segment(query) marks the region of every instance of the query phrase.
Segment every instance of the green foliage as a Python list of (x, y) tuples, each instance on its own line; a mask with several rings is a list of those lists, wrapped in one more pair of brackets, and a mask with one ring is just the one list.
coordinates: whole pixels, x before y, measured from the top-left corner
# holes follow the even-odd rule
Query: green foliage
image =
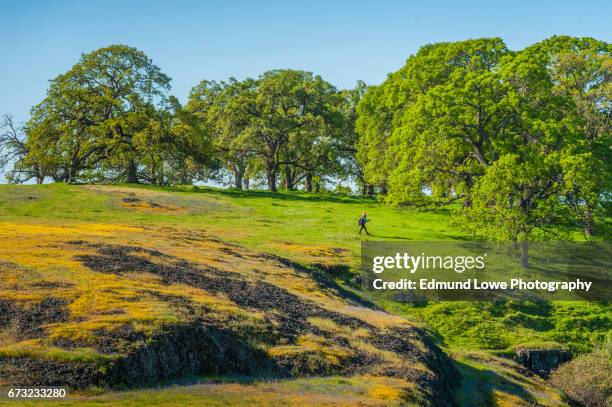
[(544, 236), (546, 232), (580, 224), (587, 236), (594, 235), (595, 219), (604, 217), (610, 193), (611, 133), (610, 117), (612, 48), (609, 44), (589, 38), (553, 37), (519, 52), (510, 52), (499, 38), (483, 39), (428, 45), (407, 60), (406, 65), (387, 79), (381, 86), (369, 88), (358, 108), (357, 130), (360, 136), (357, 156), (364, 169), (366, 181), (380, 185), (383, 192), (388, 191), (386, 201), (394, 204), (437, 205), (462, 199), (464, 205), (465, 225), (474, 232), (489, 238), (519, 242)]
[(189, 98), (186, 108), (198, 121), (203, 129), (211, 136), (215, 153), (214, 158), (218, 164), (233, 174), (235, 187), (241, 189), (248, 186), (251, 175), (256, 171), (258, 164), (252, 160), (253, 156), (248, 138), (250, 122), (241, 110), (242, 101), (255, 88), (256, 82), (250, 79), (240, 82), (232, 77), (226, 82), (202, 81), (192, 89)]
[(108, 180), (134, 182), (145, 181), (158, 184), (191, 180), (193, 169), (207, 160), (207, 141), (183, 112), (176, 99), (168, 96), (171, 80), (141, 51), (122, 45), (112, 45), (81, 56), (80, 60), (69, 71), (52, 79), (46, 98), (32, 109), (32, 116), (25, 128), (27, 147), (15, 165), (14, 180), (24, 181), (33, 176), (40, 181), (45, 177), (68, 182)]
[[(501, 112), (504, 108), (503, 99), (504, 88), (494, 77), (501, 58), (507, 51), (500, 39), (476, 40), (439, 45), (434, 55), (427, 58), (426, 65), (419, 68), (434, 72), (434, 77), (425, 77), (414, 86), (426, 90), (417, 96), (414, 102), (403, 115), (400, 126), (392, 133), (390, 147), (399, 152), (398, 159), (400, 170), (392, 171), (390, 179), (390, 200), (401, 200), (405, 196), (395, 194), (398, 185), (410, 196), (418, 197), (422, 195), (422, 187), (427, 185), (435, 199), (447, 200), (453, 196), (466, 195), (474, 180), (495, 157), (495, 137), (505, 125)], [(445, 66), (443, 79), (431, 65)]]
[(422, 321), (441, 335), (445, 344), (453, 348), (489, 350), (502, 354), (514, 354), (515, 348), (527, 344), (550, 347), (568, 347), (572, 352), (579, 353), (589, 351), (594, 344), (605, 342), (612, 322), (608, 304), (585, 302), (555, 302), (549, 303), (521, 301), (475, 302), (454, 302), (431, 303), (424, 306), (413, 306), (390, 302), (384, 304), (388, 310)]
[(562, 230), (559, 226), (568, 218), (567, 206), (563, 205), (557, 193), (560, 187), (556, 177), (558, 166), (558, 162), (555, 155), (537, 156), (541, 159), (536, 161), (535, 157), (528, 161), (523, 161), (517, 154), (506, 154), (498, 159), (477, 182), (472, 191), (472, 207), (465, 211), (465, 216), (471, 222), (467, 225), (474, 227), (474, 231), (492, 239), (517, 242), (526, 242), (533, 233), (534, 229), (544, 230), (554, 228), (555, 237), (559, 237)]
[(354, 91), (341, 93), (320, 77), (308, 72), (293, 70), (277, 70), (264, 73), (257, 80), (249, 79), (241, 81), (231, 78), (226, 82), (203, 81), (192, 90), (187, 108), (201, 119), (205, 126), (214, 136), (217, 157), (225, 169), (232, 173), (235, 188), (248, 187), (248, 180), (263, 173), (269, 190), (276, 191), (278, 176), (281, 175), (286, 189), (294, 189), (299, 181), (304, 180), (306, 190), (310, 192), (313, 188), (313, 178), (347, 173), (346, 166), (352, 155), (351, 150), (356, 140), (353, 129), (355, 110), (363, 84)]
[(351, 89), (341, 91), (339, 100), (340, 106), (339, 108), (344, 119), (338, 142), (336, 149), (340, 164), (337, 169), (339, 176), (357, 181), (362, 188), (362, 192), (365, 192), (365, 183), (363, 171), (356, 157), (356, 147), (358, 143), (359, 137), (356, 130), (356, 124), (358, 117), (358, 107), (368, 88), (364, 81), (357, 81), (355, 87)]
[(387, 141), (390, 123), (390, 114), (389, 109), (385, 106), (382, 94), (383, 88), (380, 86), (371, 86), (366, 92), (363, 97), (357, 108), (356, 130), (360, 136), (357, 148), (357, 158), (363, 169), (364, 182), (379, 186), (385, 185), (388, 172), (385, 162), (385, 152), (387, 148)]
[(599, 406), (610, 405), (612, 401), (612, 345), (608, 342), (606, 345), (598, 347), (591, 353), (582, 355), (567, 363), (562, 365), (555, 371), (551, 375), (551, 381), (555, 386), (559, 388), (573, 401), (585, 406)]
[(349, 196), (352, 195), (352, 191), (350, 187), (341, 185), (337, 185), (333, 192), (336, 194), (341, 195)]
[(452, 43), (441, 43), (422, 47), (416, 55), (410, 57), (403, 68), (393, 74), (379, 87), (370, 89), (359, 108), (360, 116), (357, 123), (357, 129), (361, 136), (358, 156), (366, 171), (366, 179), (377, 184), (388, 185), (390, 194), (389, 200), (397, 203), (422, 197), (422, 187), (427, 186), (436, 197), (444, 198), (451, 187), (457, 189), (457, 185), (470, 182), (471, 173), (479, 171), (474, 161), (483, 165), (489, 157), (490, 138), (500, 125), (497, 121), (501, 90), (493, 75), (501, 58), (507, 51), (502, 41), (498, 39), (481, 39)]

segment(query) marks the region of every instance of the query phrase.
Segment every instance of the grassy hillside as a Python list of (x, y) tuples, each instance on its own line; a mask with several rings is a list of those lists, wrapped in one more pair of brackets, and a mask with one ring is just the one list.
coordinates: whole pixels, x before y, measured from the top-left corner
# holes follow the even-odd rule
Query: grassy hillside
[[(79, 393), (70, 403), (86, 401), (109, 405), (120, 398), (135, 405), (147, 396), (164, 406), (171, 400), (197, 403), (205, 398), (211, 405), (243, 400), (245, 405), (264, 394), (280, 404), (297, 396), (311, 404), (349, 404), (440, 403), (443, 397), (453, 397), (462, 405), (488, 403), (561, 405), (560, 395), (537, 377), (526, 378), (517, 364), (481, 350), (504, 354), (520, 343), (557, 341), (581, 351), (610, 333), (610, 308), (604, 304), (556, 303), (543, 308), (519, 304), (439, 303), (417, 308), (395, 303), (377, 304), (399, 316), (385, 313), (366, 303), (341, 284), (358, 265), (360, 239), (448, 240), (470, 238), (449, 224), (449, 210), (423, 212), (393, 209), (379, 205), (375, 200), (299, 193), (244, 192), (191, 187), (170, 189), (126, 186), (71, 186), (58, 184), (39, 186), (0, 186), (0, 274), (0, 310), (0, 379), (41, 381), (55, 371), (57, 383), (75, 376), (74, 386), (141, 385), (170, 381), (203, 372), (249, 378), (219, 384), (206, 378), (204, 384), (98, 395)], [(357, 236), (356, 220), (364, 209), (369, 212), (371, 237)], [(450, 383), (457, 381), (456, 365), (464, 379), (454, 397)], [(442, 354), (431, 337), (451, 353), (455, 363)]]
[[(91, 221), (137, 225), (172, 225), (178, 228), (203, 229), (226, 240), (258, 250), (268, 250), (302, 259), (306, 262), (338, 260), (357, 267), (360, 239), (356, 238), (357, 220), (365, 209), (369, 214), (372, 239), (403, 239), (426, 240), (452, 239), (465, 236), (460, 231), (447, 225), (448, 213), (444, 209), (436, 213), (391, 209), (380, 205), (375, 199), (343, 197), (301, 193), (271, 193), (264, 191), (244, 191), (194, 187), (176, 188), (160, 188), (144, 186), (70, 186), (63, 184), (38, 186), (20, 186), (0, 185), (0, 215), (6, 220), (17, 219), (23, 221), (43, 218), (46, 222)], [(339, 254), (329, 250), (334, 248), (348, 249)], [(140, 199), (129, 203), (130, 198)]]

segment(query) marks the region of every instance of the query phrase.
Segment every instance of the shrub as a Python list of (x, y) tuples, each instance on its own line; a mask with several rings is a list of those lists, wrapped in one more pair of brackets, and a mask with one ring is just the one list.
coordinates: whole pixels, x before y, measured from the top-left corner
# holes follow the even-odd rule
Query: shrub
[(351, 188), (347, 186), (339, 185), (337, 185), (333, 191), (334, 194), (347, 196), (351, 196), (353, 193)]
[(596, 348), (593, 352), (581, 355), (569, 362), (562, 365), (551, 374), (550, 379), (553, 384), (564, 392), (572, 401), (588, 407), (593, 407), (612, 406), (612, 343), (608, 342), (605, 346)]

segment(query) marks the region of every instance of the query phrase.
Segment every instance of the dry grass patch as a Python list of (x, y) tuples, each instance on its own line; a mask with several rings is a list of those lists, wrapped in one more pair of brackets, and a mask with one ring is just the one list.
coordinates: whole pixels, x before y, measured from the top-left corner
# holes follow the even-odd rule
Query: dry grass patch
[(134, 211), (148, 213), (171, 214), (178, 214), (190, 212), (188, 208), (180, 207), (172, 205), (161, 204), (151, 200), (147, 201), (143, 201), (138, 198), (133, 198), (127, 197), (122, 199), (119, 203), (121, 207), (129, 209)]
[(312, 334), (307, 334), (299, 337), (296, 345), (290, 345), (278, 346), (268, 349), (268, 354), (282, 365), (283, 365), (294, 375), (328, 374), (335, 371), (339, 371), (346, 365), (350, 358), (351, 354), (348, 349), (340, 347), (328, 339)]
[(370, 330), (362, 327), (354, 329), (354, 328), (347, 326), (338, 325), (333, 321), (329, 319), (316, 317), (308, 318), (308, 322), (312, 325), (326, 332), (334, 334), (345, 337), (360, 338), (368, 338), (371, 334)]
[(297, 257), (307, 258), (322, 259), (327, 264), (345, 264), (350, 262), (351, 256), (350, 250), (333, 246), (328, 244), (302, 244), (286, 241), (271, 243), (275, 248), (299, 256)]

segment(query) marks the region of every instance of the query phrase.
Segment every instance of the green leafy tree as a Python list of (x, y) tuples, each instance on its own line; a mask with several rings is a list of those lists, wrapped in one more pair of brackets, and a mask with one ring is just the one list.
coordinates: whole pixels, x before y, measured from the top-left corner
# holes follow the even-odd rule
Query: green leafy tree
[[(249, 79), (239, 81), (233, 78), (223, 82), (203, 81), (192, 89), (186, 109), (197, 117), (202, 127), (212, 134), (216, 157), (230, 175), (236, 188), (247, 188), (250, 180), (263, 174), (269, 190), (275, 191), (280, 177), (286, 189), (293, 189), (304, 180), (304, 189), (310, 191), (326, 177), (338, 177), (346, 174), (346, 163), (354, 154), (355, 137), (352, 128), (354, 117), (347, 116), (349, 108), (344, 95), (320, 77), (308, 72), (292, 70), (277, 70), (264, 73), (257, 80)], [(354, 115), (355, 100), (352, 113)]]
[(313, 179), (318, 178), (320, 183), (325, 177), (339, 176), (342, 171), (341, 154), (342, 132), (345, 118), (340, 110), (341, 96), (333, 86), (316, 76), (313, 81), (305, 86), (311, 100), (306, 102), (310, 104), (313, 112), (310, 122), (291, 134), (283, 153), (285, 189), (294, 189), (299, 182), (304, 181), (304, 189), (308, 192), (313, 191)]
[(381, 187), (386, 186), (389, 169), (386, 160), (388, 156), (387, 151), (387, 141), (392, 130), (393, 114), (398, 114), (400, 109), (392, 109), (387, 105), (384, 96), (385, 84), (369, 87), (357, 107), (357, 117), (355, 127), (356, 131), (359, 135), (359, 140), (357, 144), (356, 158), (363, 174), (363, 185), (364, 193), (372, 194), (374, 185)]
[[(409, 60), (405, 74), (416, 72), (420, 74), (404, 79), (412, 84), (406, 85), (413, 95), (412, 102), (407, 106), (388, 140), (390, 160), (395, 164), (388, 176), (389, 201), (399, 203), (408, 201), (414, 203), (428, 202), (441, 203), (463, 198), (466, 206), (471, 205), (469, 192), (477, 177), (496, 159), (513, 116), (506, 111), (506, 89), (499, 79), (498, 71), (501, 60), (508, 52), (502, 41), (495, 38), (464, 41), (430, 47), (426, 53)], [(430, 196), (424, 196), (423, 190), (429, 190)]]
[(528, 266), (528, 242), (537, 237), (544, 239), (549, 237), (564, 238), (565, 220), (568, 214), (567, 206), (559, 199), (562, 183), (558, 154), (540, 154), (532, 150), (535, 146), (526, 145), (521, 149), (520, 154), (504, 154), (489, 167), (484, 175), (479, 178), (471, 192), (473, 205), (464, 213), (469, 222), (468, 227), (478, 234), (493, 240), (510, 242), (521, 246), (521, 258), (524, 266)]
[[(32, 117), (26, 126), (26, 131), (33, 155), (54, 167), (53, 178), (71, 183), (83, 178), (88, 179), (97, 175), (130, 182), (139, 182), (138, 165), (143, 151), (139, 150), (134, 142), (135, 135), (148, 126), (159, 105), (166, 98), (170, 80), (143, 52), (123, 45), (112, 45), (81, 56), (79, 62), (68, 71), (52, 80), (46, 98), (32, 109)], [(43, 149), (52, 153), (46, 155)]]
[(610, 57), (610, 48), (606, 43), (586, 38), (554, 37), (526, 49), (507, 61), (501, 69), (501, 79), (507, 90), (504, 114), (512, 118), (511, 125), (503, 136), (493, 141), (497, 157), (479, 178), (472, 189), (475, 205), (464, 213), (474, 228), (487, 237), (521, 243), (523, 264), (528, 265), (528, 240), (567, 237), (568, 228), (580, 223), (587, 237), (594, 234), (593, 224), (595, 211), (601, 208), (610, 190), (610, 127), (607, 123), (610, 113), (610, 104), (606, 94), (610, 78), (605, 66)]
[[(466, 171), (449, 170), (448, 162), (460, 160), (470, 153), (470, 147), (464, 144), (472, 142), (471, 150), (478, 154), (475, 158), (485, 161), (485, 153), (491, 117), (495, 117), (493, 111), (480, 111), (488, 101), (487, 96), (496, 96), (490, 103), (499, 104), (499, 91), (494, 77), (501, 58), (508, 52), (501, 39), (480, 39), (451, 43), (430, 44), (421, 48), (416, 55), (411, 56), (400, 70), (389, 75), (386, 81), (379, 86), (370, 87), (359, 104), (356, 128), (360, 136), (357, 157), (363, 169), (366, 181), (377, 186), (385, 194), (390, 187), (391, 195), (386, 199), (395, 203), (421, 201), (423, 189), (429, 189), (435, 196), (447, 200), (449, 195), (461, 196), (461, 185), (475, 168), (470, 168)], [(471, 156), (464, 164), (470, 167), (473, 160)], [(474, 131), (475, 122), (482, 127)], [(480, 118), (473, 116), (474, 111), (480, 114)], [(460, 99), (462, 103), (455, 103), (454, 98)], [(456, 152), (451, 156), (447, 155), (449, 151)], [(491, 110), (498, 106), (486, 106)], [(458, 151), (456, 147), (461, 147), (464, 151)], [(428, 122), (433, 118), (435, 123)]]
[(358, 107), (368, 88), (365, 82), (358, 80), (354, 88), (341, 91), (339, 100), (341, 113), (343, 118), (343, 122), (340, 131), (340, 136), (337, 143), (338, 170), (337, 172), (340, 178), (345, 178), (353, 180), (361, 187), (361, 191), (364, 196), (368, 193), (368, 186), (363, 169), (357, 157), (359, 138), (356, 127), (358, 116)]
[(299, 178), (298, 171), (302, 170), (304, 174), (312, 173), (321, 162), (313, 155), (303, 155), (306, 147), (326, 142), (321, 136), (329, 124), (333, 114), (329, 99), (334, 97), (335, 89), (321, 78), (308, 72), (292, 70), (277, 70), (264, 73), (258, 80), (256, 88), (246, 94), (240, 101), (242, 112), (249, 117), (249, 129), (245, 134), (254, 152), (263, 164), (268, 190), (276, 191), (279, 172), (284, 165), (285, 186), (292, 189)]
[(560, 48), (554, 55), (549, 54), (549, 71), (554, 84), (553, 93), (562, 97), (570, 99), (572, 108), (570, 113), (575, 117), (576, 125), (571, 149), (562, 159), (565, 187), (564, 195), (570, 207), (574, 211), (585, 235), (590, 237), (596, 234), (595, 218), (605, 216), (605, 205), (609, 204), (612, 188), (612, 156), (610, 148), (612, 141), (612, 45), (589, 38), (556, 37), (547, 41), (550, 45), (561, 43), (555, 48)]
[(367, 181), (389, 187), (387, 201), (396, 204), (443, 204), (462, 198), (465, 208), (460, 212), (470, 229), (483, 236), (526, 244), (529, 240), (554, 235), (561, 238), (572, 222), (581, 224), (587, 236), (594, 234), (595, 218), (603, 214), (610, 200), (610, 44), (589, 38), (553, 37), (519, 52), (509, 52), (500, 39), (484, 39), (430, 45), (423, 48), (380, 86), (370, 88), (358, 107), (357, 129), (360, 135), (358, 155)]
[(13, 163), (13, 169), (6, 174), (9, 181), (14, 182), (23, 182), (34, 178), (37, 184), (41, 184), (50, 171), (38, 160), (33, 160), (27, 140), (23, 128), (15, 124), (12, 116), (8, 115), (4, 115), (0, 120), (0, 170), (6, 168), (9, 164)]
[(186, 109), (194, 114), (199, 120), (203, 128), (210, 133), (213, 139), (215, 156), (222, 166), (232, 174), (234, 185), (237, 189), (248, 188), (249, 178), (249, 171), (254, 167), (255, 155), (250, 136), (253, 130), (252, 125), (252, 117), (244, 111), (244, 106), (252, 95), (257, 84), (255, 80), (249, 79), (241, 82), (231, 77), (227, 82), (202, 81), (192, 89)]
[(612, 154), (609, 147), (612, 143), (611, 132), (612, 61), (610, 44), (590, 38), (563, 37), (551, 37), (524, 50), (503, 67), (503, 79), (510, 85), (511, 93), (509, 100), (518, 119), (515, 135), (510, 141), (512, 148), (517, 148), (523, 144), (541, 145), (540, 154), (554, 155), (559, 163), (559, 186), (558, 199), (563, 201), (572, 212), (568, 219), (574, 219), (582, 228), (587, 238), (595, 234), (594, 224), (596, 216), (604, 215), (605, 204), (609, 201), (611, 188)]
[(156, 185), (189, 184), (196, 180), (202, 180), (208, 178), (205, 169), (212, 167), (211, 158), (213, 154), (209, 131), (201, 128), (198, 121), (191, 112), (185, 110), (174, 97), (170, 97), (166, 108), (151, 112), (149, 116), (149, 123), (140, 131), (135, 133), (133, 141), (135, 150), (140, 152), (139, 157), (139, 163), (142, 168), (140, 176), (144, 181)]

